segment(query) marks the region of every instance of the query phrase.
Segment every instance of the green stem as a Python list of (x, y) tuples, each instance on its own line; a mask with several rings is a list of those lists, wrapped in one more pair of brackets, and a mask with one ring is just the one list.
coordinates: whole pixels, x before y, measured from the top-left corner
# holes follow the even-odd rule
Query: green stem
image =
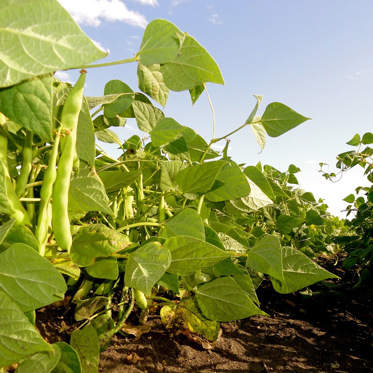
[(162, 227), (163, 225), (164, 224), (153, 222), (137, 222), (139, 223), (135, 223), (127, 225), (116, 230), (119, 232), (125, 230), (126, 230), (137, 227), (145, 226), (149, 226)]
[(201, 214), (201, 212), (204, 200), (205, 195), (202, 195), (199, 201), (197, 209), (197, 212), (200, 216)]
[(215, 118), (215, 114), (211, 99), (207, 89), (206, 84), (203, 83), (204, 89), (206, 93), (211, 110), (213, 119), (213, 134), (212, 139), (216, 138), (215, 137), (216, 122)]
[[(138, 55), (134, 57), (122, 60), (117, 61), (109, 62), (98, 64), (93, 64), (84, 66), (84, 69), (102, 67), (112, 66), (116, 65), (129, 63), (133, 62), (137, 62), (139, 59)], [(80, 67), (76, 69), (80, 69), (83, 67)]]
[(123, 324), (125, 322), (132, 311), (134, 307), (135, 299), (134, 290), (135, 289), (131, 288), (131, 302), (128, 308), (121, 318), (118, 321), (116, 326), (114, 330), (114, 334), (120, 331)]

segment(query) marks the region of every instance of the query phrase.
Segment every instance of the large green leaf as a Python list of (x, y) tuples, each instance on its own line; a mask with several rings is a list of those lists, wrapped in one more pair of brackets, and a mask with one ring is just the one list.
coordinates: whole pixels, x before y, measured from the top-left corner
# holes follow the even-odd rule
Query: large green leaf
[(64, 342), (57, 342), (56, 345), (60, 348), (61, 354), (60, 360), (57, 365), (51, 373), (81, 373), (81, 366), (79, 357), (77, 353), (71, 346)]
[(17, 243), (12, 245), (9, 249), (0, 254), (0, 286), (19, 306), (25, 312), (30, 311), (47, 305), (64, 298), (64, 294), (67, 289), (65, 281), (62, 276), (47, 259), (43, 258), (28, 245), (21, 243)]
[(283, 262), (282, 253), (283, 253), (281, 245), (279, 238), (273, 235), (266, 235), (258, 242), (255, 245), (248, 253), (246, 265), (256, 271), (271, 275), (273, 277), (281, 281), (284, 279), (283, 274)]
[(203, 222), (200, 216), (196, 211), (192, 209), (187, 208), (182, 210), (170, 219), (165, 222), (164, 226), (164, 230), (161, 235), (166, 238), (183, 235), (186, 236), (191, 236), (203, 240), (205, 239), (205, 234)]
[[(174, 140), (178, 137), (182, 136), (187, 127), (182, 126), (176, 121), (172, 118), (164, 118), (159, 121), (157, 125), (150, 133), (153, 145), (157, 147), (167, 144)], [(194, 138), (196, 135), (194, 133)]]
[(7, 366), (17, 362), (26, 357), (41, 351), (53, 351), (53, 349), (39, 334), (20, 308), (13, 301), (7, 294), (0, 289), (0, 367)]
[(274, 197), (273, 191), (266, 177), (257, 167), (253, 166), (249, 166), (244, 169), (243, 173), (253, 182), (271, 199), (275, 198)]
[(138, 180), (142, 170), (137, 170), (129, 172), (119, 171), (108, 171), (100, 172), (99, 175), (105, 187), (107, 193), (109, 193), (117, 191), (132, 184)]
[(135, 288), (148, 295), (150, 294), (152, 288), (158, 280), (160, 280), (168, 268), (171, 262), (171, 255), (168, 249), (164, 247), (161, 248), (159, 243), (155, 242), (151, 242), (142, 246), (134, 252), (130, 254), (126, 264), (125, 277), (125, 282), (126, 286)]
[(80, 229), (73, 240), (70, 256), (72, 261), (77, 265), (83, 267), (88, 266), (94, 263), (96, 258), (101, 257), (107, 257), (114, 253), (115, 253), (124, 249), (129, 245), (128, 237), (102, 224), (91, 224), (93, 225), (88, 225)]
[(137, 73), (139, 82), (139, 86), (140, 90), (147, 94), (161, 105), (164, 107), (167, 102), (169, 94), (169, 90), (166, 86), (163, 81), (163, 76), (160, 70), (160, 65), (156, 64), (148, 66), (139, 63)]
[(224, 81), (222, 75), (218, 66), (214, 60), (204, 48), (192, 37), (187, 35), (179, 52), (173, 60), (161, 65), (161, 72), (163, 75), (164, 82), (168, 88), (174, 91), (181, 91), (191, 89), (200, 84), (208, 82), (224, 84)]
[(38, 78), (34, 78), (25, 82), (20, 83), (12, 87), (0, 89), (0, 111), (11, 120), (30, 131), (38, 135), (43, 141), (52, 141), (52, 75), (48, 74)]
[(53, 351), (45, 351), (39, 352), (25, 359), (18, 365), (17, 369), (17, 373), (28, 373), (32, 372), (45, 373), (50, 373), (56, 366), (61, 356), (61, 352), (59, 346), (55, 344), (52, 345)]
[(167, 191), (176, 189), (176, 184), (174, 180), (176, 175), (184, 168), (185, 168), (185, 164), (182, 161), (178, 160), (170, 160), (166, 161), (160, 161), (159, 163), (161, 167), (161, 175), (160, 186), (162, 190), (167, 192)]
[(231, 277), (220, 277), (206, 284), (199, 286), (196, 292), (196, 298), (199, 306), (203, 313), (208, 319), (225, 322), (228, 322), (237, 320), (260, 314), (263, 315), (267, 315), (257, 307), (243, 288)]
[(34, 76), (79, 66), (83, 66), (107, 55), (107, 53), (98, 48), (94, 42), (86, 36), (67, 11), (56, 0), (2, 0), (0, 6), (0, 49), (1, 53), (0, 64), (0, 87), (11, 86), (21, 81)]
[(105, 258), (96, 258), (95, 263), (85, 268), (87, 272), (91, 277), (110, 280), (116, 280), (119, 274), (118, 265), (116, 258), (112, 257)]
[(215, 181), (217, 188), (211, 191), (206, 194), (206, 198), (211, 201), (216, 202), (240, 198), (245, 197), (250, 193), (250, 188), (246, 176), (242, 172), (239, 166), (233, 161), (230, 161), (222, 167), (219, 172)]
[(268, 135), (272, 137), (277, 137), (281, 135), (294, 128), (305, 121), (311, 119), (301, 115), (285, 105), (280, 103), (275, 102), (268, 105), (261, 119), (261, 123), (262, 123)]
[(192, 199), (194, 194), (196, 199), (198, 194), (203, 194), (209, 191), (213, 185), (220, 170), (226, 162), (222, 161), (213, 161), (205, 163), (191, 166), (181, 171), (176, 175), (175, 180), (179, 186), (182, 192), (189, 195)]
[(71, 180), (70, 184), (69, 193), (69, 210), (94, 211), (100, 211), (113, 216), (113, 213), (109, 206), (109, 200), (106, 194), (105, 188), (101, 181), (94, 177), (79, 177)]
[(315, 283), (330, 278), (339, 278), (337, 276), (324, 269), (298, 250), (290, 247), (282, 247), (283, 255), (283, 272), (284, 280), (280, 281), (274, 278), (271, 279), (274, 289), (278, 292), (284, 294), (290, 293), (302, 289)]
[(172, 260), (170, 266), (167, 271), (170, 273), (176, 274), (184, 276), (192, 274), (201, 269), (212, 265), (230, 257), (230, 254), (220, 249), (219, 248), (204, 241), (190, 236), (179, 236), (170, 238), (164, 243), (163, 247), (171, 251)]
[(30, 229), (23, 225), (14, 224), (7, 232), (5, 237), (2, 242), (0, 241), (0, 252), (1, 252), (7, 249), (11, 246), (16, 243), (23, 243), (33, 248), (37, 253), (39, 250), (39, 245), (37, 240), (33, 234)]
[(96, 330), (93, 326), (89, 325), (81, 329), (76, 329), (71, 335), (70, 344), (78, 354), (81, 362), (82, 372), (87, 373), (98, 373), (99, 357), (99, 342)]
[(184, 35), (174, 24), (166, 20), (156, 19), (148, 24), (145, 30), (139, 52), (140, 60), (142, 64), (147, 66), (155, 64), (163, 64), (168, 62), (176, 56), (180, 49)]

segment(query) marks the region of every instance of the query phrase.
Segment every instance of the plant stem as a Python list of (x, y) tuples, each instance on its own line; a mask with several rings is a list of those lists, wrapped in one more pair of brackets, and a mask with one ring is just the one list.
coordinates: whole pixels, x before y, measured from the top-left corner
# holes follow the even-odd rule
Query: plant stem
[(206, 86), (207, 85), (203, 83), (204, 89), (206, 93), (211, 110), (213, 119), (213, 132), (212, 139), (216, 138), (215, 137), (216, 122), (215, 118), (215, 114), (212, 102)]
[[(122, 60), (117, 61), (109, 62), (98, 64), (93, 64), (84, 66), (84, 69), (102, 67), (112, 66), (116, 65), (129, 63), (134, 62), (136, 62), (140, 59), (136, 56), (134, 57)], [(81, 69), (81, 67), (80, 67), (76, 69)]]
[(145, 226), (149, 226), (162, 227), (163, 225), (164, 224), (153, 222), (140, 222), (136, 223), (130, 224), (129, 225), (122, 227), (116, 230), (119, 232), (125, 230), (126, 230), (137, 227)]

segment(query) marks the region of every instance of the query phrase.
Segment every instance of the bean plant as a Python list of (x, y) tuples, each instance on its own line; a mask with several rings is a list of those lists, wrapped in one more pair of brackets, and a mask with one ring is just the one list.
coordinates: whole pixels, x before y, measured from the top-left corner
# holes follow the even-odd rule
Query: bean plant
[[(327, 214), (311, 194), (288, 186), (294, 179), (295, 165), (283, 174), (268, 166), (247, 166), (238, 164), (227, 154), (230, 135), (250, 126), (262, 150), (267, 137), (279, 137), (308, 119), (282, 103), (272, 102), (259, 114), (262, 96), (255, 96), (256, 105), (237, 128), (224, 136), (207, 141), (187, 125), (167, 116), (164, 111), (170, 91), (189, 91), (192, 103), (207, 92), (207, 83), (224, 84), (223, 77), (217, 64), (207, 51), (191, 36), (166, 20), (155, 20), (149, 23), (144, 33), (140, 48), (135, 56), (121, 61), (91, 64), (106, 55), (81, 30), (56, 0), (6, 0), (0, 4), (0, 34), (2, 58), (0, 62), (0, 361), (1, 368), (17, 363), (17, 372), (97, 372), (100, 352), (107, 348), (115, 333), (129, 333), (129, 328), (145, 331), (148, 312), (158, 313), (167, 330), (198, 338), (204, 347), (211, 348), (219, 335), (220, 323), (266, 314), (261, 310), (256, 291), (263, 278), (269, 278), (276, 292), (291, 293), (323, 280), (337, 277), (320, 267), (308, 257), (301, 237), (312, 237), (310, 230), (323, 224)], [(48, 344), (35, 329), (35, 310), (52, 304), (61, 304), (74, 309), (75, 329), (71, 331), (70, 343), (60, 342)], [(84, 96), (84, 80), (95, 74), (95, 68), (128, 63), (137, 63), (139, 91), (134, 90), (119, 78), (106, 83), (101, 97)], [(122, 140), (114, 130), (132, 117), (146, 137), (135, 136)], [(55, 78), (54, 71), (78, 68), (82, 73), (74, 86)], [(116, 159), (96, 144), (96, 140), (118, 144), (122, 154)], [(139, 311), (140, 325), (129, 325), (129, 315)], [(216, 143), (226, 145), (222, 153), (213, 150)]]

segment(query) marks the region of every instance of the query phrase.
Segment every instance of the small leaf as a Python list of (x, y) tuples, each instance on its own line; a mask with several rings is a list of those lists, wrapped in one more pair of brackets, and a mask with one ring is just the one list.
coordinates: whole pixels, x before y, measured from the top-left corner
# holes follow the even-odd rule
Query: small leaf
[(133, 101), (132, 107), (136, 120), (138, 127), (141, 131), (149, 133), (155, 128), (158, 123), (164, 116), (163, 112), (159, 109), (155, 107), (150, 103), (146, 103), (139, 100)]
[(29, 246), (22, 243), (17, 243), (12, 245), (9, 249), (0, 254), (0, 286), (18, 305), (24, 312), (30, 311), (48, 305), (64, 298), (64, 294), (67, 289), (65, 281), (61, 274), (58, 272), (48, 260), (42, 257)]
[(361, 143), (366, 145), (371, 144), (373, 143), (373, 134), (370, 132), (368, 132), (364, 134), (362, 138)]
[(307, 211), (306, 216), (305, 223), (308, 225), (320, 225), (320, 226), (324, 224), (324, 220), (316, 210), (312, 209), (311, 209)]
[(262, 152), (265, 147), (266, 141), (266, 137), (267, 133), (264, 128), (262, 124), (263, 123), (252, 123), (251, 122), (250, 127), (260, 147), (260, 148)]
[(281, 294), (287, 294), (302, 289), (315, 283), (330, 278), (338, 278), (338, 277), (322, 268), (301, 252), (291, 247), (282, 247), (283, 255), (283, 272), (284, 280), (271, 279), (274, 289)]
[(346, 201), (345, 202), (349, 203), (353, 203), (355, 200), (355, 196), (354, 194), (350, 194), (342, 200)]
[(165, 246), (161, 248), (159, 243), (155, 242), (151, 242), (142, 246), (130, 254), (126, 264), (125, 277), (125, 282), (126, 286), (135, 288), (143, 292), (144, 294), (149, 295), (153, 286), (163, 277), (171, 262), (171, 255), (169, 251)]
[(160, 70), (160, 65), (158, 64), (147, 66), (143, 65), (139, 62), (137, 74), (139, 82), (139, 86), (140, 90), (147, 94), (161, 105), (164, 107), (167, 102), (169, 94), (169, 90), (164, 83), (162, 74)]
[(103, 142), (106, 143), (115, 144), (121, 145), (121, 141), (118, 135), (113, 131), (109, 129), (102, 129), (104, 130), (96, 131), (95, 134), (98, 140)]
[(112, 80), (105, 84), (104, 92), (105, 96), (107, 95), (120, 94), (115, 100), (114, 102), (108, 104), (104, 104), (104, 113), (105, 117), (110, 118), (114, 118), (115, 116), (120, 114), (129, 108), (134, 100), (135, 95), (133, 90), (125, 83), (119, 80)]
[(109, 199), (106, 194), (104, 186), (98, 178), (92, 177), (79, 177), (71, 180), (70, 184), (69, 193), (69, 210), (94, 211), (100, 211), (109, 215), (113, 215), (113, 213), (109, 206)]
[(13, 85), (34, 76), (85, 65), (100, 58), (106, 57), (107, 53), (98, 48), (92, 40), (87, 37), (65, 9), (57, 1), (43, 0), (30, 0), (26, 1), (2, 1), (0, 7), (0, 34), (2, 57), (0, 63), (0, 86), (4, 87)]
[(348, 140), (347, 144), (353, 146), (358, 146), (360, 143), (361, 139), (359, 134), (355, 134), (353, 138), (349, 141)]
[(310, 119), (299, 114), (287, 106), (283, 104), (275, 102), (268, 105), (261, 119), (261, 123), (262, 123), (268, 135), (272, 137), (277, 137), (283, 134), (297, 126), (305, 121)]
[(93, 264), (98, 257), (107, 257), (114, 253), (124, 250), (130, 244), (127, 236), (121, 234), (115, 230), (109, 228), (102, 224), (91, 224), (80, 229), (73, 240), (70, 257), (73, 262), (78, 266), (84, 267)]
[(276, 223), (276, 227), (280, 233), (285, 234), (290, 234), (293, 230), (295, 228), (302, 224), (304, 220), (303, 218), (286, 215), (281, 215), (277, 217)]
[(184, 276), (192, 274), (201, 269), (208, 267), (225, 259), (231, 256), (230, 254), (222, 250), (217, 247), (206, 242), (190, 236), (178, 236), (167, 239), (163, 246), (164, 247), (171, 251), (172, 260), (170, 266), (167, 271), (170, 273), (176, 274)]
[(189, 90), (203, 83), (209, 82), (221, 84), (225, 84), (222, 75), (218, 66), (214, 60), (202, 46), (192, 37), (187, 34), (179, 52), (173, 60), (169, 61), (161, 66), (161, 70), (165, 84), (170, 90), (177, 91)]
[(232, 277), (221, 277), (198, 287), (196, 293), (196, 297), (198, 304), (201, 309), (203, 314), (209, 319), (218, 321), (227, 322), (233, 321), (249, 317), (255, 315), (267, 315), (257, 307), (246, 292), (242, 288)]
[(213, 161), (189, 167), (181, 171), (176, 175), (175, 180), (183, 193), (194, 194), (204, 194), (210, 190), (220, 170), (226, 162), (222, 161)]
[(80, 358), (82, 370), (82, 372), (87, 373), (97, 373), (99, 364), (99, 342), (98, 338), (97, 333), (93, 326), (89, 325), (81, 329), (76, 329), (71, 335), (70, 344), (72, 348), (76, 351)]
[(0, 367), (4, 367), (18, 362), (28, 356), (43, 351), (53, 351), (53, 348), (46, 342), (44, 340), (29, 321), (23, 312), (4, 291), (0, 289)]
[(191, 96), (192, 104), (195, 104), (198, 99), (204, 91), (205, 89), (204, 85), (203, 84), (199, 84), (201, 85), (198, 85), (189, 90), (190, 96)]
[(109, 304), (109, 298), (101, 296), (97, 296), (92, 298), (83, 300), (77, 300), (77, 305), (75, 309), (75, 319), (76, 321), (80, 321), (88, 319), (103, 307)]
[(164, 230), (162, 233), (162, 237), (168, 238), (181, 235), (194, 237), (203, 240), (205, 239), (205, 235), (204, 226), (201, 218), (199, 214), (194, 210), (187, 208), (182, 210), (170, 219), (165, 222), (164, 226)]

